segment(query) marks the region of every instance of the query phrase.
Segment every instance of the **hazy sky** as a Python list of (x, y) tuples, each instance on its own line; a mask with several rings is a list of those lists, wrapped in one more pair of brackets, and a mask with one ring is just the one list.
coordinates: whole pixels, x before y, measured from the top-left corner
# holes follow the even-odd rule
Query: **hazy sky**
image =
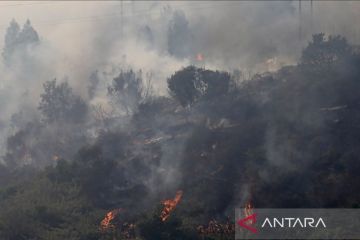
[[(166, 4), (175, 9), (182, 9), (194, 30), (197, 38), (202, 44), (196, 47), (210, 57), (209, 61), (215, 64), (225, 63), (234, 67), (250, 67), (258, 62), (260, 57), (262, 61), (274, 57), (282, 57), (286, 60), (298, 55), (298, 47), (303, 46), (312, 32), (340, 33), (345, 35), (353, 41), (359, 40), (360, 34), (357, 24), (360, 17), (360, 2), (354, 1), (313, 1), (313, 9), (311, 15), (310, 2), (302, 0), (302, 13), (299, 17), (299, 1), (235, 1), (225, 2), (208, 1), (179, 1), (159, 2), (123, 1), (123, 20), (125, 25), (146, 23), (155, 28), (166, 27), (167, 22), (162, 14), (162, 9)], [(2, 1), (0, 5), (0, 35), (3, 35), (10, 20), (14, 18), (22, 25), (26, 19), (29, 19), (44, 41), (48, 41), (67, 54), (78, 56), (99, 47), (91, 44), (102, 44), (96, 40), (105, 36), (101, 29), (110, 30), (121, 22), (121, 1), (115, 1), (18, 1)], [(300, 20), (302, 27), (302, 43), (297, 42)], [(113, 42), (119, 41), (114, 37)]]
[[(204, 56), (206, 67), (230, 70), (235, 68), (246, 69), (256, 69), (261, 71), (272, 70), (284, 64), (294, 63), (299, 58), (301, 50), (309, 39), (312, 33), (319, 32), (334, 34), (343, 34), (356, 44), (360, 39), (359, 22), (360, 1), (313, 1), (312, 11), (310, 1), (302, 0), (302, 14), (299, 16), (299, 1), (197, 1), (143, 1), (58, 1), (7, 1), (0, 2), (0, 39), (3, 39), (8, 23), (14, 18), (21, 25), (29, 18), (34, 28), (38, 31), (44, 46), (36, 51), (39, 61), (47, 64), (46, 68), (53, 68), (57, 77), (66, 76), (77, 79), (74, 84), (81, 84), (83, 79), (87, 78), (92, 71), (109, 63), (115, 64), (124, 60), (131, 66), (159, 73), (155, 82), (163, 92), (166, 87), (166, 76), (183, 66), (191, 63), (191, 58), (201, 52)], [(191, 44), (194, 52), (190, 59), (175, 59), (167, 54), (167, 29), (171, 16), (166, 14), (165, 8), (169, 6), (172, 10), (181, 9), (187, 18), (194, 40)], [(145, 25), (150, 27), (155, 37), (155, 46), (150, 50), (136, 41), (137, 31)], [(121, 37), (121, 21), (123, 21), (123, 37)], [(301, 22), (301, 36), (298, 35)], [(1, 48), (4, 41), (0, 41)]]

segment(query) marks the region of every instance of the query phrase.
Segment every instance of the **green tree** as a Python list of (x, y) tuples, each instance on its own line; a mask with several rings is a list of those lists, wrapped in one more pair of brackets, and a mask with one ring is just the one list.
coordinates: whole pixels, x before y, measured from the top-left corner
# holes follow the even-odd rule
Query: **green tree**
[(20, 31), (20, 27), (18, 23), (13, 19), (10, 23), (9, 27), (7, 29), (5, 36), (5, 41), (3, 50), (2, 55), (6, 64), (10, 62), (10, 59), (16, 47), (17, 39), (18, 35)]
[(322, 65), (328, 65), (340, 60), (343, 60), (351, 55), (352, 51), (350, 46), (345, 38), (338, 35), (336, 36), (330, 36), (326, 39), (325, 34), (321, 33), (313, 35), (312, 41), (308, 45), (302, 52), (301, 63), (305, 65), (315, 66)]
[(114, 105), (122, 112), (124, 112), (128, 115), (132, 114), (137, 111), (139, 105), (144, 102), (151, 97), (152, 92), (151, 83), (151, 75), (147, 75), (146, 82), (143, 77), (142, 71), (135, 72), (131, 69), (127, 71), (121, 71), (117, 77), (113, 79), (111, 86), (108, 87), (108, 93)]
[(191, 41), (192, 39), (192, 35), (190, 29), (189, 24), (183, 11), (175, 11), (169, 25), (167, 34), (168, 38), (168, 52), (172, 55), (179, 58), (184, 58), (189, 56), (193, 52), (190, 48)]
[(57, 85), (56, 79), (45, 82), (43, 85), (44, 89), (44, 93), (40, 95), (41, 99), (38, 108), (41, 112), (46, 122), (63, 121), (67, 121), (71, 122), (78, 123), (82, 122), (85, 118), (88, 110), (86, 103), (78, 96), (73, 93), (72, 89), (66, 81)]
[(21, 54), (19, 58), (26, 58), (27, 54), (26, 55), (26, 50), (29, 46), (33, 46), (41, 41), (40, 40), (37, 32), (32, 26), (30, 20), (27, 20), (22, 29), (20, 29), (19, 24), (13, 19), (10, 23), (9, 27), (7, 29), (5, 37), (5, 41), (3, 50), (2, 54), (5, 64), (9, 65), (12, 61), (15, 54)]
[(225, 94), (229, 91), (231, 78), (229, 73), (225, 72), (213, 71), (195, 67), (196, 66), (189, 66), (178, 71), (167, 80), (168, 84), (168, 88), (172, 96), (179, 101), (182, 106), (190, 106), (196, 102), (200, 100), (210, 100), (221, 96)]

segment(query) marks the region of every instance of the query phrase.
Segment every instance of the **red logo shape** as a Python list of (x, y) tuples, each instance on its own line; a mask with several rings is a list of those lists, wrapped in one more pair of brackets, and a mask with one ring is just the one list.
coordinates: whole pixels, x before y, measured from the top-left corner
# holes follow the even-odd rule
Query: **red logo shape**
[[(257, 215), (255, 213), (251, 215), (242, 219), (241, 219), (237, 222), (239, 226), (240, 226), (254, 233), (257, 233), (257, 229), (253, 227), (249, 226), (255, 224), (256, 222), (256, 217)], [(249, 225), (245, 224), (248, 222)]]

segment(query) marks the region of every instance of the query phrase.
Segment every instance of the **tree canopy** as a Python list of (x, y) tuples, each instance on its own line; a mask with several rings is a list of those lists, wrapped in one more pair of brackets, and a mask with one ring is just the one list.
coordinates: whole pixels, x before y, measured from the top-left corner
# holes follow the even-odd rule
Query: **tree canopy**
[(214, 98), (219, 97), (229, 92), (230, 86), (231, 78), (229, 73), (217, 71), (208, 70), (200, 68), (193, 66), (189, 66), (178, 71), (168, 79), (168, 86), (171, 95), (179, 101), (181, 105), (185, 106), (189, 106), (193, 104), (198, 101), (205, 100), (209, 100)]
[(28, 19), (21, 30), (18, 23), (13, 19), (10, 23), (9, 27), (7, 29), (5, 36), (5, 41), (2, 54), (5, 64), (11, 64), (15, 55), (18, 54), (25, 54), (28, 47), (34, 46), (36, 44), (40, 41), (38, 34), (31, 24)]
[(55, 78), (54, 80), (45, 82), (43, 85), (44, 89), (44, 93), (40, 94), (41, 100), (38, 107), (41, 112), (43, 116), (45, 121), (49, 122), (60, 121), (64, 121), (62, 120), (78, 123), (84, 120), (86, 116), (87, 110), (87, 106), (85, 102), (79, 96), (75, 95), (70, 87), (67, 82), (63, 82), (58, 85)]

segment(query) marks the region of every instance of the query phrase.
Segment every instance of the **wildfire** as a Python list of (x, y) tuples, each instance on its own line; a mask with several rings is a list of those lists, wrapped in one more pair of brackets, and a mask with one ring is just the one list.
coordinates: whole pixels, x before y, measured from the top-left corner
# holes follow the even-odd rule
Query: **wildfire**
[(114, 218), (120, 213), (122, 209), (114, 209), (106, 214), (104, 219), (101, 221), (100, 226), (100, 230), (105, 231), (109, 229), (115, 228), (113, 227), (115, 226), (111, 223)]
[(244, 208), (244, 214), (245, 218), (253, 214), (253, 207), (251, 203), (250, 202), (246, 203), (246, 204)]
[(203, 55), (200, 53), (199, 52), (196, 56), (196, 60), (199, 61), (203, 61), (204, 59)]
[(161, 213), (160, 217), (163, 222), (167, 220), (167, 219), (180, 201), (182, 197), (183, 193), (180, 189), (179, 192), (178, 190), (174, 199), (170, 199), (162, 201), (162, 203), (164, 206), (164, 207)]

